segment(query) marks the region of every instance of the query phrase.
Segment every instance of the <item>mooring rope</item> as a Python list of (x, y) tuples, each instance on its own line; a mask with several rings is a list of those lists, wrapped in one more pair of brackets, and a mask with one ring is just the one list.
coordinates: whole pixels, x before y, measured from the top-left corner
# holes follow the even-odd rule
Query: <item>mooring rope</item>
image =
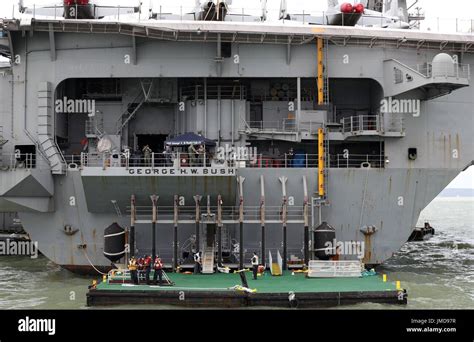
[(85, 249), (82, 249), (82, 251), (83, 251), (86, 258), (93, 269), (97, 272), (102, 275), (106, 275), (108, 273), (104, 273), (97, 269), (93, 264), (89, 258), (87, 253)]

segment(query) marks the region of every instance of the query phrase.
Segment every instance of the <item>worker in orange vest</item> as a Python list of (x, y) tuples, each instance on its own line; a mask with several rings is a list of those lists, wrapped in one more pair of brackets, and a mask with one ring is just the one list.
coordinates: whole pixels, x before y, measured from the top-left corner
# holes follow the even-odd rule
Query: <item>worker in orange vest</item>
[(135, 257), (132, 256), (132, 257), (129, 261), (128, 269), (130, 270), (131, 278), (131, 279), (134, 284), (138, 284), (137, 267), (137, 263)]

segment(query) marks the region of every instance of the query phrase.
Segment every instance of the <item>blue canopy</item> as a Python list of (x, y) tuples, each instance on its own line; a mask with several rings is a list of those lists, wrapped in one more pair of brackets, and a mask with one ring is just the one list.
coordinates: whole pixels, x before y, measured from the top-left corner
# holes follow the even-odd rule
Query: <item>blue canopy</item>
[(195, 133), (189, 132), (175, 137), (164, 142), (168, 146), (187, 146), (192, 144), (193, 145), (203, 145), (214, 146), (217, 144), (212, 140), (204, 137)]

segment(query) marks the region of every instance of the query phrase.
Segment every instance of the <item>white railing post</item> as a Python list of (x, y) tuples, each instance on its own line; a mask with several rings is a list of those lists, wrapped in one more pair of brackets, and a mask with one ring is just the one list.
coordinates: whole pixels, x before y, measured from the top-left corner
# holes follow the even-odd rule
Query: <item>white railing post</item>
[(351, 115), (350, 120), (350, 132), (351, 132), (355, 131), (353, 129), (353, 118)]

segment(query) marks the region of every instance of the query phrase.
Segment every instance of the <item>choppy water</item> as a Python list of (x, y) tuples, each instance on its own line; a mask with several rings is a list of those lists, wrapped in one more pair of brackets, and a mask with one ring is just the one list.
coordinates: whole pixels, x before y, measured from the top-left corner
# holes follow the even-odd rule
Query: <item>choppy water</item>
[[(474, 199), (458, 198), (437, 198), (421, 214), (419, 226), (427, 219), (436, 230), (436, 236), (425, 242), (406, 243), (399, 252), (377, 270), (388, 275), (389, 279), (400, 280), (409, 293), (409, 303), (407, 308), (416, 309), (444, 309), (457, 308), (474, 309)], [(67, 309), (86, 308), (85, 303), (87, 287), (94, 277), (81, 277), (64, 270), (50, 262), (45, 258), (31, 259), (27, 257), (0, 257), (0, 309)], [(385, 308), (404, 308), (402, 307), (367, 303), (346, 308), (374, 309)]]

